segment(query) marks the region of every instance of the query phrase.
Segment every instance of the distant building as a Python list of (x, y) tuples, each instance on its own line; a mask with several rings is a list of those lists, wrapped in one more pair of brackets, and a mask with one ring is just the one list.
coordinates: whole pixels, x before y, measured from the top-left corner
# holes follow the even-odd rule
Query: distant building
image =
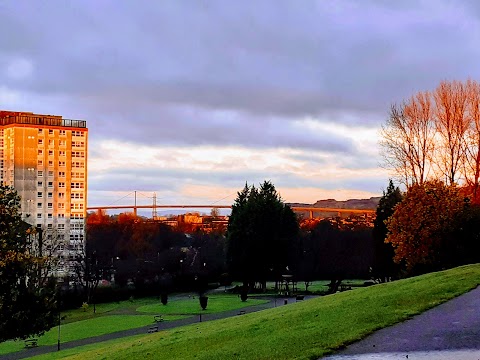
[(87, 200), (87, 164), (88, 132), (86, 121), (64, 119), (60, 116), (35, 114), (27, 112), (0, 111), (0, 181), (5, 185), (12, 185), (21, 197), (22, 220), (42, 230), (45, 250), (55, 245), (55, 253), (60, 259), (56, 272), (58, 276), (69, 275), (69, 263), (84, 246), (85, 238), (85, 224)]

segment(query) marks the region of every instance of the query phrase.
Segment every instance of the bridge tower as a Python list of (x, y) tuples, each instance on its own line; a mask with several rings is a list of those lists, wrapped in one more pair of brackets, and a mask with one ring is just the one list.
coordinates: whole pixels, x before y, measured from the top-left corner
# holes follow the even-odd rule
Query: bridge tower
[(156, 196), (156, 192), (153, 193), (153, 198), (152, 215), (152, 219), (155, 220), (158, 218), (157, 209), (157, 205), (156, 200), (157, 200)]

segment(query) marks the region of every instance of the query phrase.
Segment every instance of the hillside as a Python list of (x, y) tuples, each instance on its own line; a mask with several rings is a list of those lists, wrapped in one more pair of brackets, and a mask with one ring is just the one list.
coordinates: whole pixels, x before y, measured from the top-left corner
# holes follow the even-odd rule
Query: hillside
[(432, 307), (466, 292), (478, 286), (480, 271), (480, 265), (476, 264), (434, 273), (317, 298), (257, 312), (214, 321), (199, 323), (146, 335), (123, 339), (114, 343), (101, 343), (82, 348), (76, 348), (48, 354), (48, 359), (64, 357), (71, 355), (70, 359), (177, 359), (316, 359), (357, 340), (363, 338), (376, 330), (405, 320)]
[(334, 199), (330, 199), (318, 200), (313, 204), (297, 203), (289, 203), (290, 206), (298, 206), (326, 208), (351, 209), (376, 209), (378, 205), (379, 201), (381, 197), (372, 197), (368, 199), (351, 199), (343, 201), (338, 201)]

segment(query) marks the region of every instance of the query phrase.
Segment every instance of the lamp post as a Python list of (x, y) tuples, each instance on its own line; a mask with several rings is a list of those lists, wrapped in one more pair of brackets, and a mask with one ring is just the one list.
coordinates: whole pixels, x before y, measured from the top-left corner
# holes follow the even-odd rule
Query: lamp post
[(61, 288), (59, 288), (58, 291), (58, 334), (57, 347), (57, 351), (60, 351), (60, 344), (61, 326)]

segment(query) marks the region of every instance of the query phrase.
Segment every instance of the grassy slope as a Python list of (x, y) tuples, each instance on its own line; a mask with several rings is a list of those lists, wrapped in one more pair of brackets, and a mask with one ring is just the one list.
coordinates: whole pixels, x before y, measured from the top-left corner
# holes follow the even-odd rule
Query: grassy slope
[(157, 333), (116, 344), (108, 347), (100, 344), (97, 349), (79, 353), (70, 359), (170, 359), (174, 358), (191, 359), (288, 359), (296, 358), (314, 359), (361, 338), (377, 329), (399, 322), (476, 287), (480, 278), (480, 265), (470, 265), (454, 269), (390, 283), (350, 291), (238, 317), (192, 325)]

